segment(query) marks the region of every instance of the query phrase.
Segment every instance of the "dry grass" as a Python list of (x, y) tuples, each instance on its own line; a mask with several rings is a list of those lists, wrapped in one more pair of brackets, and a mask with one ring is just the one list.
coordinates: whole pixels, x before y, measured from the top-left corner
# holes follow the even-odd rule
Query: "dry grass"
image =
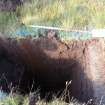
[[(75, 99), (73, 98), (69, 99), (69, 103), (66, 103), (65, 101), (67, 96), (68, 97), (70, 98), (70, 93), (69, 95), (68, 87), (71, 83), (71, 80), (70, 82), (66, 82), (66, 87), (59, 98), (58, 98), (55, 96), (53, 96), (53, 99), (51, 101), (47, 102), (43, 99), (44, 100), (41, 100), (39, 94), (39, 90), (36, 90), (38, 91), (31, 93), (30, 91), (30, 94), (25, 96), (24, 96), (14, 93), (11, 91), (10, 94), (5, 96), (4, 98), (0, 99), (0, 105), (29, 105), (30, 100), (34, 100), (32, 99), (35, 99), (34, 101), (36, 105), (89, 105), (87, 104), (80, 103)], [(37, 101), (35, 102), (36, 99), (37, 97)], [(32, 103), (33, 103), (33, 101), (31, 101)], [(34, 105), (34, 104), (32, 104), (30, 105)], [(31, 99), (30, 98), (31, 96)]]
[(31, 24), (38, 25), (53, 26), (66, 28), (75, 29), (87, 29), (100, 28), (104, 28), (105, 26), (105, 0), (63, 0), (30, 0), (31, 2), (26, 3), (25, 2), (23, 6), (16, 8), (18, 9), (14, 12), (0, 12), (0, 32), (4, 32), (5, 34), (9, 33), (13, 33), (20, 23), (23, 23), (31, 25)]

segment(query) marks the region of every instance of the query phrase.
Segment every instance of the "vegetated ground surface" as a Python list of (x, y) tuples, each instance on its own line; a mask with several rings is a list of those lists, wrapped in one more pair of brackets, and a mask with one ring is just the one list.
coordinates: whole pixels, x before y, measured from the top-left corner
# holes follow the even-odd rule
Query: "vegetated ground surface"
[[(39, 25), (50, 26), (67, 28), (72, 29), (80, 29), (85, 30), (83, 29), (90, 30), (94, 28), (104, 28), (105, 26), (105, 0), (65, 0), (25, 0), (0, 0), (0, 9), (1, 7), (0, 14), (0, 31), (6, 34), (7, 34), (11, 31), (12, 32), (16, 31), (17, 27), (22, 23), (23, 23), (26, 25)], [(13, 10), (14, 9), (16, 10)]]

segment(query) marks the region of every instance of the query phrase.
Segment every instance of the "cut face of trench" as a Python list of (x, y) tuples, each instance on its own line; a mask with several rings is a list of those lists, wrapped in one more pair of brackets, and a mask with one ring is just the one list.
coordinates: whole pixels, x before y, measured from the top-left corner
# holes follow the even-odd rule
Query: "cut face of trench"
[(102, 46), (104, 46), (101, 41), (100, 45), (95, 44), (88, 47), (90, 48), (88, 48), (89, 54), (88, 52), (89, 56), (90, 70), (92, 77), (93, 87), (94, 93), (94, 97), (97, 104), (99, 104), (101, 101), (101, 104), (105, 104), (105, 63), (104, 56), (105, 58), (104, 51), (104, 50)]
[[(70, 43), (66, 44), (60, 41), (55, 38), (51, 39), (42, 37), (43, 38), (35, 39), (29, 39), (27, 38), (18, 40), (14, 39), (7, 39), (3, 40), (1, 37), (0, 42), (0, 60), (1, 58), (0, 62), (0, 75), (5, 74), (8, 81), (8, 84), (2, 84), (0, 83), (4, 90), (8, 90), (6, 86), (12, 82), (14, 87), (15, 86), (19, 85), (20, 90), (24, 90), (24, 93), (29, 93), (34, 81), (34, 85), (32, 91), (37, 89), (39, 86), (40, 90), (42, 99), (43, 98), (50, 92), (56, 94), (65, 89), (66, 85), (65, 85), (67, 81), (72, 81), (69, 87), (68, 88), (69, 94), (70, 92), (70, 97), (73, 97), (77, 99), (81, 102), (86, 102), (94, 96), (98, 96), (96, 98), (100, 97), (102, 93), (101, 93), (99, 89), (104, 90), (103, 84), (97, 84), (96, 80), (97, 80), (101, 83), (102, 83), (100, 78), (101, 74), (99, 71), (101, 68), (102, 63), (98, 63), (101, 58), (102, 57), (98, 56), (97, 48), (96, 47), (95, 51), (93, 47), (89, 47), (88, 50), (88, 55), (85, 51), (86, 46), (87, 44), (92, 42), (92, 39), (89, 43), (89, 41), (71, 41)], [(85, 56), (89, 56), (89, 64), (87, 64), (87, 65), (90, 70), (88, 70), (86, 66), (85, 65), (87, 62), (85, 58)], [(88, 78), (89, 73), (92, 79)], [(101, 65), (97, 68), (96, 65)], [(51, 95), (47, 97), (51, 97)], [(68, 99), (67, 97), (67, 101), (68, 103)], [(93, 58), (91, 57), (96, 56)], [(91, 73), (89, 72), (88, 71), (91, 71)], [(103, 88), (98, 88), (101, 87)], [(93, 92), (94, 89), (94, 94)]]

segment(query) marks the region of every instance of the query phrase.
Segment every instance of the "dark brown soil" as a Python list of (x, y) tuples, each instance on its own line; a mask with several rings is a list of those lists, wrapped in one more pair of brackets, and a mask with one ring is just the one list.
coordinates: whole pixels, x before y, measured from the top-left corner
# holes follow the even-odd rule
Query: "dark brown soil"
[(32, 90), (39, 88), (40, 88), (41, 96), (42, 98), (45, 97), (48, 92), (57, 93), (65, 88), (67, 80), (68, 81), (72, 81), (68, 89), (70, 93), (70, 96), (72, 96), (78, 99), (79, 101), (84, 102), (88, 101), (89, 99), (93, 98), (94, 94), (93, 89), (92, 76), (89, 67), (89, 61), (88, 50), (88, 46), (95, 45), (95, 44), (100, 42), (100, 40), (98, 39), (94, 39), (83, 41), (71, 41), (67, 44), (58, 40), (55, 38), (48, 38), (42, 37), (38, 39), (27, 38), (23, 39), (16, 40), (18, 39), (4, 38), (0, 38), (0, 75), (1, 79), (0, 81), (0, 85), (5, 91), (9, 91), (10, 87), (17, 86), (25, 93), (30, 91), (33, 83), (34, 86)]

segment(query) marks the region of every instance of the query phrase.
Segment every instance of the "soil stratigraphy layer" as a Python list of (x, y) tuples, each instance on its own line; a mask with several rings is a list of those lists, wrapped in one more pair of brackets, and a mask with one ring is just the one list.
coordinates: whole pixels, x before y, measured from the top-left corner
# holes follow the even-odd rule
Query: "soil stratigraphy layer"
[(25, 92), (29, 92), (32, 87), (32, 84), (34, 84), (33, 89), (37, 89), (39, 86), (40, 90), (42, 99), (48, 92), (55, 93), (57, 93), (64, 89), (66, 85), (67, 81), (71, 81), (70, 87), (69, 85), (68, 88), (70, 95), (76, 98), (81, 102), (85, 102), (92, 98), (98, 100), (99, 100), (102, 95), (104, 95), (103, 91), (105, 90), (104, 79), (105, 81), (105, 75), (104, 68), (105, 62), (104, 58), (105, 54), (104, 53), (105, 49), (104, 45), (105, 41), (104, 39), (98, 39), (84, 40), (86, 41), (80, 40), (76, 41), (76, 40), (71, 41), (67, 43), (67, 44), (56, 39), (55, 37), (51, 38), (43, 37), (41, 37), (37, 39), (29, 38), (20, 39), (6, 38), (0, 38), (0, 74), (1, 80), (0, 84), (1, 88), (2, 88), (7, 91), (8, 90), (13, 86), (17, 87)]

